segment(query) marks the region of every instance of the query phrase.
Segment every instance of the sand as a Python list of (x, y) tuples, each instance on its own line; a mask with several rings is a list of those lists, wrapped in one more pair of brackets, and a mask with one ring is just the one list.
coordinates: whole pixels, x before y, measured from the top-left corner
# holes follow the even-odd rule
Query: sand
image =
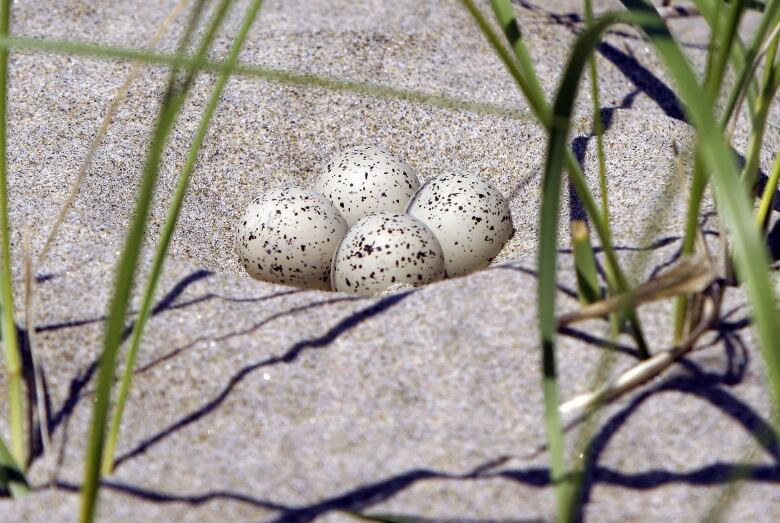
[[(530, 456), (544, 440), (535, 300), (535, 256), (544, 134), (530, 119), (487, 115), (236, 77), (229, 84), (204, 146), (160, 287), (159, 301), (145, 340), (119, 446), (120, 463), (103, 492), (99, 511), (104, 521), (352, 521), (344, 511), (397, 514), (439, 521), (530, 521), (554, 519), (555, 509), (546, 453)], [(403, 157), (424, 179), (453, 170), (491, 179), (509, 199), (517, 232), (492, 268), (467, 277), (369, 298), (295, 289), (247, 279), (233, 253), (234, 226), (244, 206), (261, 190), (285, 183), (308, 185), (322, 162), (340, 148), (365, 143), (384, 145)], [(735, 520), (775, 521), (780, 515), (778, 443), (756, 444), (770, 417), (763, 363), (748, 324), (743, 294), (731, 288), (722, 336), (650, 383), (605, 409), (593, 426), (593, 474), (586, 483), (585, 518), (594, 521), (697, 521), (713, 504), (740, 462), (757, 464), (726, 517)], [(150, 67), (132, 88), (45, 265), (39, 266), (36, 348), (46, 367), (54, 450), (30, 466), (35, 493), (20, 501), (0, 500), (1, 521), (72, 521), (77, 511), (86, 433), (91, 413), (93, 373), (111, 281), (164, 79), (164, 70)], [(457, 2), (332, 2), (268, 1), (241, 57), (246, 62), (417, 90), (523, 110), (527, 106), (467, 14)], [(663, 205), (665, 191), (680, 192), (673, 171), (672, 142), (685, 149), (691, 136), (661, 65), (648, 44), (630, 30), (610, 33), (599, 57), (603, 105), (612, 119), (606, 138), (615, 244), (637, 281), (673, 262), (685, 218), (681, 196)], [(111, 98), (131, 67), (125, 63), (18, 53), (12, 55), (9, 142), (15, 278), (21, 296), (21, 234), (26, 223), (37, 254)], [(75, 38), (136, 46), (144, 44), (174, 2), (72, 2), (15, 4), (14, 32), (27, 35)], [(562, 1), (517, 5), (545, 90), (553, 92), (575, 30), (579, 2)], [(593, 320), (560, 337), (558, 357), (562, 400), (589, 390), (603, 352), (607, 324)], [(152, 247), (213, 78), (201, 77), (176, 127), (162, 170), (147, 246)], [(559, 310), (575, 309), (568, 240), (568, 218), (578, 212), (563, 193)], [(578, 99), (573, 146), (583, 155), (588, 178), (596, 184), (594, 144), (588, 137), (590, 98), (586, 89)], [(641, 315), (653, 349), (668, 347), (670, 308), (663, 304), (643, 307)], [(694, 63), (702, 65), (706, 35), (699, 22), (673, 23)], [(223, 58), (247, 2), (239, 2), (212, 56)], [(614, 373), (638, 361), (629, 338), (621, 338)], [(708, 240), (717, 247), (717, 223), (708, 200), (704, 219)], [(745, 148), (745, 122), (737, 130), (736, 145)], [(160, 45), (170, 51), (180, 25)], [(566, 439), (569, 449), (577, 448), (577, 429)], [(774, 151), (766, 149), (761, 159), (766, 170)], [(48, 486), (48, 471), (54, 467), (56, 489)], [(776, 142), (778, 130), (769, 128), (768, 144)]]

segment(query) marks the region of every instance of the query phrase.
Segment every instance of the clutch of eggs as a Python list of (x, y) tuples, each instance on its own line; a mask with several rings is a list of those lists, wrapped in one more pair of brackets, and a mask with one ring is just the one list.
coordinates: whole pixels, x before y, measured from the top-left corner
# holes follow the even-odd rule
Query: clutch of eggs
[(474, 175), (448, 174), (431, 179), (421, 187), (416, 174), (406, 163), (385, 150), (370, 145), (343, 150), (324, 165), (312, 190), (289, 187), (273, 189), (251, 202), (239, 224), (237, 238), (237, 253), (248, 274), (256, 279), (308, 288), (371, 295), (400, 284), (423, 285), (448, 277), (461, 276), (488, 266), (514, 232), (508, 203), (492, 184)]

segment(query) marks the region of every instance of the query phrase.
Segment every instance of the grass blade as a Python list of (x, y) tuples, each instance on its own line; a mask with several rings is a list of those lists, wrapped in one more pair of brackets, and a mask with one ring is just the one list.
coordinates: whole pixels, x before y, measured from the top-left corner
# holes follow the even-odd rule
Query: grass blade
[(575, 220), (571, 222), (571, 232), (574, 260), (577, 279), (578, 293), (581, 303), (586, 304), (592, 303), (598, 301), (601, 297), (600, 284), (599, 286), (594, 252), (591, 245), (589, 237), (589, 231), (584, 221), (580, 220)]
[(712, 40), (717, 43), (716, 51), (711, 51), (710, 57), (713, 58), (708, 69), (708, 76), (706, 82), (706, 89), (710, 100), (716, 100), (720, 90), (728, 59), (735, 41), (738, 38), (737, 31), (744, 8), (745, 0), (731, 0), (728, 11), (726, 15), (726, 24), (725, 31), (716, 30)]
[[(121, 340), (136, 267), (139, 257), (160, 163), (168, 137), (194, 78), (196, 70), (191, 66), (184, 81), (176, 86), (176, 70), (172, 71), (149, 150), (138, 192), (135, 210), (127, 235), (116, 273), (115, 286), (107, 322), (103, 350), (100, 360), (96, 396), (85, 463), (85, 477), (82, 489), (81, 523), (91, 523), (95, 518), (98, 492), (104, 451), (106, 427), (117, 356)], [(196, 62), (201, 61), (206, 54), (230, 5), (230, 0), (223, 0), (218, 7), (196, 53)], [(180, 47), (184, 47), (191, 34), (203, 5), (201, 1), (194, 9)]]
[[(535, 71), (528, 57), (514, 13), (511, 3), (507, 0), (491, 0), (491, 6), (513, 49), (521, 49), (516, 62), (504, 47), (490, 25), (472, 0), (463, 0), (464, 4), (496, 53), (507, 68), (528, 102), (536, 117), (549, 133), (550, 127), (550, 108), (546, 101)], [(606, 273), (608, 286), (611, 293), (623, 293), (628, 291), (629, 285), (615, 253), (608, 224), (593, 197), (582, 170), (571, 149), (567, 148), (565, 152), (565, 164), (572, 183), (601, 241), (606, 260)], [(631, 325), (638, 348), (643, 357), (649, 357), (647, 345), (643, 335), (641, 325), (635, 311), (627, 311), (626, 315)]]
[[(601, 113), (600, 94), (597, 63), (595, 54), (592, 54), (589, 59), (589, 69), (591, 84), (591, 91), (593, 106), (593, 126), (592, 133), (596, 139), (596, 145), (598, 161), (601, 203), (602, 207), (603, 220), (609, 225), (609, 210), (607, 185), (606, 162), (603, 139), (603, 125)], [(584, 0), (585, 16), (586, 25), (589, 26), (593, 23), (593, 10), (591, 0)]]
[[(354, 81), (344, 80), (318, 75), (278, 69), (239, 64), (233, 70), (233, 75), (256, 78), (285, 85), (322, 88), (337, 92), (346, 92), (381, 98), (389, 98), (447, 109), (464, 111), (519, 120), (529, 119), (527, 115), (521, 111), (504, 107), (494, 104), (461, 100), (442, 95)], [(22, 37), (9, 37), (0, 35), (0, 48), (11, 48), (23, 51), (53, 53), (65, 55), (146, 63), (152, 65), (195, 68), (214, 73), (220, 73), (228, 67), (224, 61), (212, 61), (205, 58), (193, 58), (177, 53), (164, 53), (147, 50), (82, 42)]]
[(558, 239), (558, 224), (561, 182), (568, 145), (571, 116), (580, 78), (591, 52), (600, 39), (601, 32), (617, 21), (635, 19), (628, 14), (609, 14), (595, 22), (579, 36), (571, 54), (554, 100), (542, 186), (542, 199), (538, 264), (539, 277), (538, 290), (538, 313), (543, 357), (545, 420), (551, 465), (551, 479), (555, 486), (559, 521), (569, 521), (574, 517), (573, 510), (572, 487), (566, 479), (566, 468), (564, 460), (564, 445), (560, 414), (558, 410), (559, 402), (555, 357), (555, 340), (558, 326), (555, 315)]
[(675, 80), (681, 99), (685, 102), (687, 115), (696, 128), (700, 149), (714, 189), (718, 211), (733, 243), (735, 261), (738, 273), (745, 287), (752, 306), (754, 325), (768, 370), (771, 391), (776, 406), (780, 400), (780, 326), (777, 321), (776, 303), (769, 272), (769, 261), (766, 249), (757, 230), (754, 226), (747, 196), (739, 181), (736, 162), (721, 132), (721, 128), (712, 113), (712, 101), (702, 92), (692, 68), (652, 5), (643, 0), (620, 0), (631, 11), (652, 17), (656, 22), (651, 29), (644, 29)]
[[(705, 89), (714, 104), (719, 94), (726, 68), (727, 59), (730, 55), (737, 69), (746, 67), (744, 52), (737, 31), (745, 2), (736, 1), (731, 4), (725, 19), (726, 31), (718, 30), (721, 17), (720, 9), (722, 4), (719, 0), (713, 7), (705, 2), (698, 2), (712, 28), (710, 46), (713, 51), (709, 52), (705, 80)], [(699, 213), (706, 186), (706, 176), (703, 160), (699, 151), (697, 151), (694, 165), (686, 225), (682, 249), (682, 255), (693, 255), (699, 224)], [(682, 293), (676, 300), (674, 315), (674, 339), (679, 342), (684, 334), (688, 296)], [(730, 108), (722, 120), (723, 129), (729, 120)], [(750, 88), (754, 91), (752, 75), (749, 76)], [(755, 112), (755, 101), (752, 101), (751, 112)]]
[(107, 440), (103, 465), (103, 472), (108, 475), (113, 471), (114, 457), (125, 405), (132, 380), (136, 358), (147, 322), (150, 316), (154, 297), (159, 279), (189, 184), (190, 178), (195, 168), (199, 152), (224, 89), (228, 82), (231, 71), (230, 67), (235, 65), (246, 38), (262, 5), (263, 0), (254, 0), (234, 41), (227, 62), (229, 67), (222, 72), (208, 101), (185, 163), (179, 178), (176, 190), (169, 208), (149, 275), (141, 307), (134, 325), (131, 340), (110, 429)]
[(528, 51), (523, 39), (520, 28), (515, 16), (513, 6), (506, 0), (491, 0), (491, 6), (495, 16), (513, 50), (523, 78), (527, 86), (523, 92), (532, 104), (549, 113), (544, 91), (536, 73)]
[[(732, 115), (736, 118), (734, 111), (737, 106), (737, 101), (748, 84), (752, 82), (751, 65), (758, 57), (760, 48), (769, 28), (776, 25), (780, 16), (780, 0), (770, 0), (767, 5), (760, 23), (754, 34), (753, 41), (750, 48), (744, 53), (744, 65), (736, 64), (739, 72), (738, 78), (731, 90), (721, 122), (728, 122)], [(757, 87), (748, 88), (748, 94), (751, 107), (755, 105), (754, 100), (757, 95)]]
[[(597, 398), (590, 405), (587, 416), (572, 419), (570, 414), (566, 414), (562, 404), (559, 410), (567, 431), (577, 423), (583, 423), (571, 448), (570, 461), (573, 472), (572, 497), (575, 503), (582, 500), (585, 478), (590, 475), (588, 468), (593, 462), (593, 437), (600, 422), (597, 410), (603, 405)], [(644, 223), (637, 237), (637, 245), (647, 245), (657, 237), (663, 223), (668, 219), (671, 208), (675, 201), (675, 194), (684, 184), (684, 174), (676, 145), (673, 141), (673, 148), (675, 152), (675, 175), (666, 179), (652, 206), (652, 219)], [(604, 350), (600, 355), (590, 380), (592, 391), (600, 390), (611, 381), (612, 370), (618, 358), (618, 352), (613, 350)], [(627, 270), (632, 274), (644, 274), (652, 257), (634, 257)], [(614, 314), (610, 318), (609, 330), (606, 336), (607, 344), (605, 348), (614, 348), (619, 334)], [(644, 361), (652, 360), (654, 356)]]
[(8, 491), (13, 497), (17, 498), (29, 492), (29, 486), (24, 474), (11, 454), (2, 438), (0, 438), (0, 486)]
[(746, 154), (746, 161), (742, 173), (742, 177), (749, 188), (753, 191), (758, 181), (758, 175), (761, 153), (769, 110), (776, 92), (775, 83), (776, 68), (774, 64), (778, 48), (778, 40), (780, 36), (780, 31), (775, 31), (770, 40), (766, 56), (766, 63), (760, 93), (752, 120), (752, 128)]
[[(0, 49), (0, 260), (0, 304), (2, 304), (2, 322), (1, 327), (5, 358), (8, 393), (9, 424), (11, 436), (11, 454), (16, 462), (24, 466), (27, 460), (24, 435), (24, 421), (22, 377), (22, 366), (16, 326), (14, 319), (14, 306), (12, 284), (8, 198), (7, 147), (8, 49)], [(11, 11), (11, 0), (0, 0), (0, 36), (9, 36)]]
[(775, 195), (780, 179), (780, 154), (777, 154), (771, 172), (760, 203), (755, 222), (759, 228), (763, 228), (768, 222), (769, 215), (773, 204)]

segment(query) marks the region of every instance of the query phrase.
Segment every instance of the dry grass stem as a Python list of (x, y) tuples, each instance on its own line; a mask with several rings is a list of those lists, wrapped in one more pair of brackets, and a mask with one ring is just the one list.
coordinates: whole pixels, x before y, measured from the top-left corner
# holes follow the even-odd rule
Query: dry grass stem
[[(116, 93), (89, 148), (86, 156), (80, 167), (77, 177), (71, 186), (70, 191), (58, 214), (50, 231), (37, 261), (38, 267), (44, 263), (49, 250), (67, 214), (77, 198), (92, 161), (106, 134), (120, 106), (128, 94), (130, 86), (134, 83), (144, 66), (144, 62), (136, 61), (133, 65), (125, 80)], [(171, 25), (186, 6), (188, 0), (180, 0), (169, 13), (163, 21), (156, 32), (148, 41), (146, 45), (149, 48), (154, 48), (168, 31)]]
[(703, 314), (695, 329), (679, 344), (672, 348), (657, 352), (650, 358), (639, 363), (616, 378), (595, 391), (577, 396), (559, 406), (559, 412), (562, 418), (568, 418), (567, 425), (573, 425), (590, 413), (593, 409), (601, 406), (632, 390), (658, 375), (685, 354), (693, 349), (697, 340), (718, 320), (720, 309), (720, 299), (719, 290), (714, 286), (710, 286), (711, 292), (706, 295), (705, 304), (703, 308)]
[(711, 265), (704, 256), (689, 256), (683, 258), (672, 268), (658, 276), (626, 293), (614, 296), (583, 307), (576, 311), (561, 315), (558, 320), (558, 326), (561, 327), (589, 319), (604, 317), (611, 313), (616, 312), (645, 303), (673, 297), (682, 294), (689, 294), (701, 292), (708, 288), (717, 276)]
[[(25, 224), (23, 231), (23, 255), (24, 293), (25, 326), (28, 343), (28, 348), (32, 362), (35, 393), (35, 403), (43, 448), (45, 467), (49, 473), (49, 480), (53, 481), (53, 469), (48, 461), (48, 456), (50, 456), (51, 442), (48, 426), (48, 418), (45, 403), (43, 380), (43, 365), (37, 353), (35, 335), (35, 319), (36, 313), (34, 295), (34, 280), (32, 268), (31, 235), (29, 225)], [(31, 431), (33, 426), (31, 422), (30, 427)]]

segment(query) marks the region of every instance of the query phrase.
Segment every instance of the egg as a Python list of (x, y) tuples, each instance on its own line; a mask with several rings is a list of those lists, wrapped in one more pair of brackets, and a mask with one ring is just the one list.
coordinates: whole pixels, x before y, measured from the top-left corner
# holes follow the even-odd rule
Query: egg
[(329, 290), (330, 267), (333, 256), (348, 227), (343, 217), (325, 197), (312, 191), (293, 187), (284, 187), (271, 190), (251, 202), (239, 223), (237, 235), (237, 253), (248, 274), (255, 279), (315, 289)]
[(512, 236), (514, 231), (509, 205), (499, 190), (487, 181), (475, 175), (445, 174), (428, 181), (414, 194), (405, 211), (427, 225), (439, 241), (445, 257), (445, 269), (448, 277), (461, 276), (488, 266)]
[(314, 190), (322, 194), (331, 201), (351, 226), (364, 217), (377, 212), (393, 212), (402, 213), (411, 197), (420, 185), (416, 173), (403, 161), (386, 150), (373, 146), (361, 146), (342, 151), (325, 164), (314, 185)]
[(349, 230), (341, 242), (334, 258), (331, 273), (331, 279), (334, 290), (368, 296), (381, 292), (398, 283), (406, 283), (419, 286), (444, 278), (444, 259), (441, 246), (432, 232), (421, 222), (409, 215), (394, 213), (379, 213), (362, 218)]

